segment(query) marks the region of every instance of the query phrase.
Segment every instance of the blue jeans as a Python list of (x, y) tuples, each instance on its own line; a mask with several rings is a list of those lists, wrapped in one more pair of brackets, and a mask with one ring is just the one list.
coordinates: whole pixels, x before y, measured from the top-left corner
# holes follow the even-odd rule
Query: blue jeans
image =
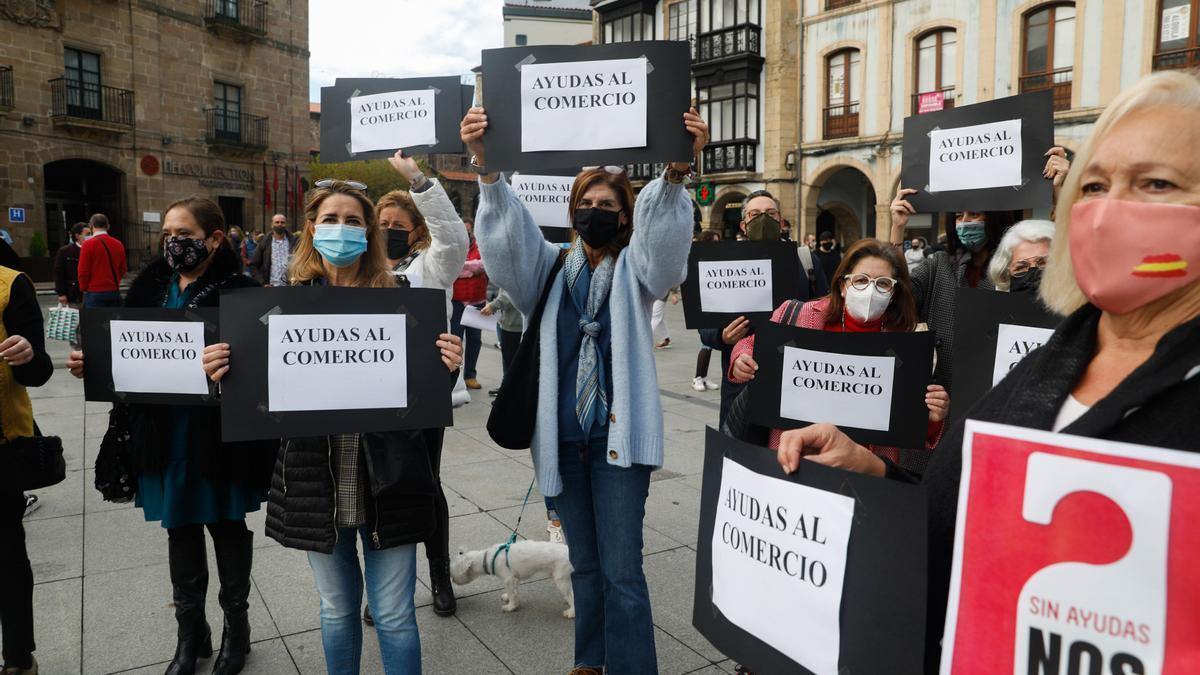
[(651, 469), (642, 465), (623, 468), (607, 464), (606, 441), (592, 441), (587, 462), (580, 458), (581, 442), (560, 443), (559, 464), (564, 490), (553, 500), (568, 541), (576, 612), (575, 627), (575, 666), (607, 667), (608, 672), (645, 674), (658, 672), (650, 600), (642, 565), (643, 523)]
[(363, 528), (337, 528), (337, 539), (332, 554), (309, 552), (308, 556), (319, 594), (322, 639), (328, 673), (359, 674), (362, 643), (362, 624), (360, 618), (364, 578), (359, 562), (357, 540), (361, 534), (365, 564), (365, 582), (369, 605), (373, 615), (385, 673), (389, 675), (413, 675), (421, 673), (421, 651), (414, 604), (416, 573), (416, 546), (412, 544), (375, 551), (369, 547), (369, 532)]
[(121, 307), (121, 299), (119, 291), (113, 291), (111, 292), (85, 292), (83, 295), (83, 304), (85, 308), (102, 307)]

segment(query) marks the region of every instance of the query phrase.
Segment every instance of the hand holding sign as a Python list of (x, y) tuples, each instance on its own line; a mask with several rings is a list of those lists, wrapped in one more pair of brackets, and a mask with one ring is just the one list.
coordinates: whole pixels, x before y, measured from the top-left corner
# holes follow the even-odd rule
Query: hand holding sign
[(1056, 146), (1047, 151), (1046, 155), (1048, 159), (1043, 173), (1043, 177), (1052, 181), (1055, 188), (1061, 187), (1070, 168), (1070, 161), (1067, 159), (1065, 149), (1061, 147)]
[(786, 473), (794, 473), (799, 469), (802, 458), (827, 466), (883, 478), (886, 472), (886, 464), (870, 450), (855, 442), (834, 425), (825, 422), (783, 432), (777, 452), (777, 460)]
[(949, 395), (943, 386), (934, 384), (928, 386), (925, 400), (930, 412), (929, 417), (931, 422), (939, 422), (943, 421), (947, 418), (950, 404)]
[(900, 187), (890, 206), (891, 218), (891, 243), (896, 244), (902, 243), (905, 237), (905, 231), (911, 215), (916, 214), (916, 209), (906, 198), (910, 195), (917, 194), (918, 190)]
[(474, 158), (477, 165), (481, 167), (485, 166), (485, 146), (483, 140), (488, 124), (486, 112), (483, 107), (471, 107), (460, 124), (460, 137), (469, 152)]
[(461, 365), (463, 361), (462, 355), (463, 351), (461, 338), (455, 335), (448, 333), (441, 333), (436, 343), (440, 351), (442, 361), (451, 373), (455, 372)]
[(411, 183), (414, 180), (423, 173), (416, 161), (410, 157), (406, 157), (402, 149), (396, 151), (394, 155), (387, 160), (393, 169)]
[(219, 382), (229, 372), (230, 354), (230, 345), (226, 343), (216, 343), (205, 347), (202, 354), (202, 361), (205, 374), (214, 382)]
[(751, 354), (741, 354), (735, 360), (730, 368), (730, 375), (729, 379), (733, 382), (739, 384), (745, 384), (754, 378), (759, 366)]
[(744, 316), (739, 316), (724, 328), (722, 332), (722, 341), (729, 345), (734, 345), (748, 334), (750, 326), (749, 320)]
[[(684, 114), (684, 120), (686, 129), (693, 137), (693, 155), (700, 155), (709, 140), (709, 128), (693, 106), (688, 112)], [(678, 171), (685, 171), (689, 169), (690, 164), (686, 162), (678, 162), (671, 165)]]

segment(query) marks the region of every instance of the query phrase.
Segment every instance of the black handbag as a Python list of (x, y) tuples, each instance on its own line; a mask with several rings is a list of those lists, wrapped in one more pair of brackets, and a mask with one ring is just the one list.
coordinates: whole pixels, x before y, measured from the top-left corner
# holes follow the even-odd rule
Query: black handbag
[(486, 427), (490, 436), (495, 443), (503, 448), (515, 450), (530, 448), (537, 414), (540, 365), (540, 325), (550, 291), (562, 266), (564, 255), (560, 254), (552, 267), (535, 310), (528, 320), (526, 329), (493, 403)]
[(10, 441), (5, 449), (0, 451), (9, 454), (12, 470), (12, 485), (18, 489), (26, 491), (50, 487), (65, 480), (66, 470), (62, 443), (59, 437), (42, 435), (35, 422), (33, 437), (17, 437)]
[(116, 503), (126, 503), (133, 500), (137, 489), (136, 475), (131, 468), (129, 458), (130, 429), (128, 417), (128, 409), (123, 405), (117, 404), (110, 410), (108, 428), (101, 442), (100, 449), (95, 462), (94, 485), (105, 501)]

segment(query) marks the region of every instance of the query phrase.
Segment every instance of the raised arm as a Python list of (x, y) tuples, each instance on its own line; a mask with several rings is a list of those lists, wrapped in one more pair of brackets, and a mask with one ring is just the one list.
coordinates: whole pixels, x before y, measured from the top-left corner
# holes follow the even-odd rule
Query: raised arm
[(511, 190), (507, 182), (501, 179), (489, 184), (481, 181), (480, 204), (475, 223), (476, 240), (490, 279), (508, 294), (516, 308), (523, 314), (528, 315), (535, 309), (550, 270), (559, 251), (558, 247), (546, 241), (524, 205)]
[(452, 286), (466, 258), (469, 247), (469, 238), (464, 224), (442, 186), (434, 179), (428, 179), (428, 188), (422, 192), (412, 191), (411, 195), (415, 204), (424, 217), (431, 237), (431, 242), (427, 251), (422, 255), (426, 257), (425, 269), (428, 277), (423, 282), (426, 286), (445, 289)]
[(644, 186), (637, 199), (634, 211), (634, 228), (627, 253), (631, 269), (646, 294), (654, 298), (660, 298), (685, 278), (687, 260), (690, 249), (693, 224), (691, 201), (686, 194), (682, 182), (672, 183), (661, 177)]

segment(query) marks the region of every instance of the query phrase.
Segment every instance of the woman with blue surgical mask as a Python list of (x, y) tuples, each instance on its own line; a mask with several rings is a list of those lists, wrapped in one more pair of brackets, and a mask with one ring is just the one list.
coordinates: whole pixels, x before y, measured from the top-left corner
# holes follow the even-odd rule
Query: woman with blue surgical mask
[[(286, 547), (307, 551), (320, 599), (321, 632), (328, 673), (359, 673), (363, 634), (359, 615), (364, 587), (371, 607), (384, 670), (389, 675), (421, 672), (421, 650), (415, 614), (416, 543), (428, 540), (436, 531), (435, 483), (425, 484), (410, 471), (415, 458), (432, 457), (441, 444), (443, 427), (393, 432), (337, 434), (330, 436), (282, 439), (271, 483), (265, 533)], [(387, 236), (376, 220), (375, 208), (361, 183), (332, 180), (318, 182), (306, 209), (307, 226), (295, 250), (289, 274), (292, 285), (322, 285), (366, 288), (394, 288), (400, 285), (387, 260)], [(431, 179), (413, 176), (414, 198), (426, 218), (448, 219), (455, 211), (443, 188)], [(214, 381), (220, 381), (230, 370), (230, 345), (217, 343), (204, 349), (204, 369)], [(462, 364), (461, 340), (444, 332), (436, 343), (451, 379)], [(456, 271), (465, 257), (465, 246), (454, 265)]]

